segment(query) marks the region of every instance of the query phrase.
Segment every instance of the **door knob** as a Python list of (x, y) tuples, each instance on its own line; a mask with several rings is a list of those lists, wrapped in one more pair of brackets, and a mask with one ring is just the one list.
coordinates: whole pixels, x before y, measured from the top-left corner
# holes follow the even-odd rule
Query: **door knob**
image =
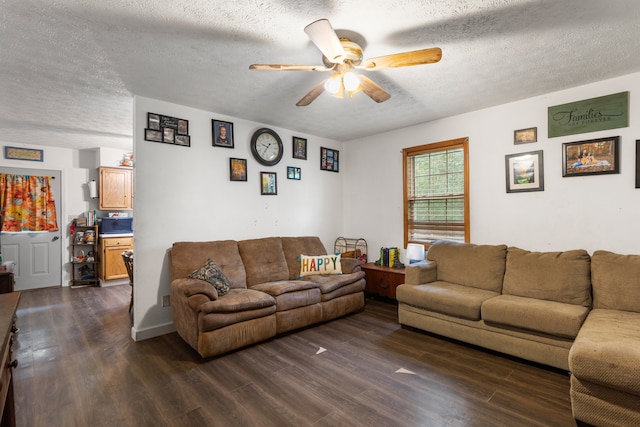
[(57, 241), (60, 237), (56, 235), (56, 237), (55, 235), (52, 239), (52, 241)]

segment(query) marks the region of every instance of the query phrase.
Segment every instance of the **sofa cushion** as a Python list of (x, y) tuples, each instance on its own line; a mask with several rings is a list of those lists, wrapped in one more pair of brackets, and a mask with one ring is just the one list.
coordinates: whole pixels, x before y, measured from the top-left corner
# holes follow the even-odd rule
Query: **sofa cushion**
[(339, 298), (347, 295), (360, 293), (361, 295), (365, 289), (366, 281), (363, 279), (358, 280), (358, 281), (341, 286), (332, 290), (333, 291), (321, 293), (321, 301), (324, 302)]
[(289, 281), (269, 282), (253, 286), (251, 289), (267, 293), (275, 299), (276, 303), (276, 311), (283, 311), (318, 303), (320, 302), (320, 291), (317, 284), (309, 281), (295, 280), (297, 281)]
[(300, 254), (319, 255), (328, 253), (318, 236), (303, 236), (301, 237), (282, 237), (281, 242), (289, 272), (289, 279), (292, 280), (296, 279), (300, 274), (301, 267), (299, 258)]
[(275, 306), (275, 302), (274, 298), (267, 294), (262, 292), (250, 289), (231, 289), (228, 294), (214, 301), (209, 301), (201, 305), (197, 310), (205, 313), (229, 313), (254, 310), (271, 306)]
[(499, 293), (473, 287), (460, 285), (442, 281), (437, 281), (428, 284), (412, 285), (403, 284), (396, 288), (396, 298), (398, 302), (459, 318), (471, 320), (480, 320), (481, 316), (481, 307), (483, 302), (500, 294)]
[(488, 324), (494, 324), (533, 331), (544, 334), (566, 338), (574, 339), (589, 312), (589, 308), (583, 306), (509, 295), (501, 295), (485, 301), (481, 308), (482, 319)]
[(317, 284), (324, 295), (330, 293), (340, 288), (357, 282), (365, 277), (365, 273), (361, 270), (354, 273), (338, 275), (310, 275), (305, 277), (305, 280), (313, 282)]
[(261, 292), (249, 289), (232, 289), (228, 294), (215, 301), (210, 301), (201, 305), (200, 309), (199, 324), (200, 332), (204, 332), (222, 328), (226, 326), (253, 319), (264, 317), (273, 314), (276, 310), (275, 300), (270, 296)]
[(257, 284), (284, 280), (288, 280), (289, 273), (282, 247), (281, 239), (277, 237), (254, 239), (239, 241), (238, 248), (245, 267), (247, 287), (250, 287)]
[(593, 308), (608, 308), (636, 312), (640, 312), (640, 255), (621, 255), (606, 251), (595, 251), (592, 256), (591, 267), (593, 294)]
[(617, 310), (601, 309), (593, 309), (587, 317), (569, 353), (569, 368), (573, 375), (583, 381), (587, 381), (634, 394), (640, 397), (640, 344), (640, 327), (640, 313)]
[(500, 292), (505, 271), (506, 245), (479, 245), (447, 241), (435, 241), (427, 252), (427, 260), (437, 262), (437, 280), (496, 292)]
[(246, 276), (243, 261), (240, 255), (236, 241), (228, 240), (222, 241), (196, 242), (177, 242), (173, 244), (170, 254), (170, 276), (172, 281), (178, 278), (187, 278), (190, 273), (204, 264), (210, 258), (214, 260), (226, 277), (230, 284), (231, 288), (246, 288)]
[(218, 296), (224, 296), (230, 289), (230, 284), (220, 269), (214, 261), (209, 258), (206, 263), (188, 276), (190, 278), (202, 280), (214, 286), (217, 292)]
[(342, 273), (345, 274), (354, 273), (361, 270), (361, 263), (360, 259), (350, 258), (344, 258), (344, 254), (341, 254), (341, 265)]
[(274, 297), (286, 293), (290, 293), (305, 290), (318, 288), (317, 284), (311, 281), (299, 280), (289, 281), (291, 280), (284, 280), (286, 281), (269, 282), (256, 285), (251, 288), (252, 289), (264, 292)]
[(590, 257), (585, 250), (573, 250), (562, 252), (532, 252), (510, 246), (507, 253), (507, 266), (504, 279), (503, 294), (554, 301), (591, 307)]
[(310, 256), (302, 254), (300, 256), (300, 263), (301, 267), (299, 277), (302, 277), (310, 275), (329, 275), (342, 274), (341, 261), (341, 254), (333, 255), (316, 255)]

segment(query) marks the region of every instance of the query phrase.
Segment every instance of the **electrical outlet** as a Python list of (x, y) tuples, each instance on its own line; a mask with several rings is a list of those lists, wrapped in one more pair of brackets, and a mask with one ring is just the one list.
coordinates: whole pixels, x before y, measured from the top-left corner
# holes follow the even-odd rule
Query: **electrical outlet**
[(162, 307), (169, 307), (171, 304), (170, 299), (170, 295), (164, 295), (162, 298)]

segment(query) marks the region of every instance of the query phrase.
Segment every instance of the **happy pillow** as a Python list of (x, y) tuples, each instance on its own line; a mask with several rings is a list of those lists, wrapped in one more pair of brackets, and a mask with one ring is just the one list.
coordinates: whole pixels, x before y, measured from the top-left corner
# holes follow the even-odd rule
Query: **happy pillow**
[(341, 254), (335, 255), (320, 255), (314, 256), (300, 255), (300, 262), (301, 268), (300, 273), (300, 277), (308, 275), (327, 275), (342, 274), (341, 261)]

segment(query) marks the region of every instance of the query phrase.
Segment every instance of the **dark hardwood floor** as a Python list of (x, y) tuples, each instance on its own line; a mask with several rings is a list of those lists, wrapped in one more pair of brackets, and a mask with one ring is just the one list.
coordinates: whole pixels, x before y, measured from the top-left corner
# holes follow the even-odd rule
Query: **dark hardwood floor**
[(18, 332), (14, 352), (19, 364), (14, 373), (17, 421), (19, 426), (419, 426), (575, 426), (570, 410), (568, 374), (517, 360), (398, 326), (395, 305), (368, 299), (365, 311), (281, 337), (204, 362), (175, 333), (137, 343), (131, 340), (128, 310), (130, 289), (128, 285), (103, 288), (60, 288), (23, 292), (17, 315)]

